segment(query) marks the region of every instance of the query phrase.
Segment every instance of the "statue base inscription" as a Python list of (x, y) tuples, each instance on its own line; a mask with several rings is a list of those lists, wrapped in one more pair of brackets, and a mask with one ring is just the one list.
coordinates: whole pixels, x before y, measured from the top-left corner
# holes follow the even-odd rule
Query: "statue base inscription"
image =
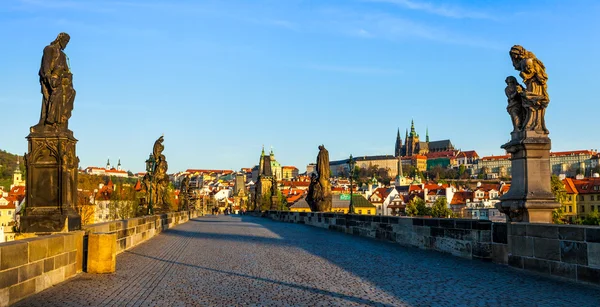
[(26, 206), (21, 219), (21, 232), (62, 232), (81, 229), (81, 219), (74, 209), (77, 199), (77, 175), (79, 160), (75, 154), (75, 146), (77, 141), (70, 130), (54, 131), (43, 126), (33, 126), (28, 137), (28, 152), (25, 157), (27, 174)]
[(507, 222), (552, 223), (552, 211), (560, 206), (550, 189), (550, 181), (551, 175), (549, 159), (551, 142), (546, 133), (540, 133), (533, 131), (512, 132), (512, 140), (501, 147), (511, 154), (512, 179), (510, 190), (501, 197), (501, 202), (496, 206), (500, 211), (507, 214)]

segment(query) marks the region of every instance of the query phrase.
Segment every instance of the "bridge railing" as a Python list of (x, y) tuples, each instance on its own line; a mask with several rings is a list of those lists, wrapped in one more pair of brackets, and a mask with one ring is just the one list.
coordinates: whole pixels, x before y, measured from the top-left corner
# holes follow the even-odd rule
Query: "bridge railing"
[(87, 244), (86, 235), (94, 232), (117, 233), (117, 253), (127, 250), (167, 229), (186, 222), (197, 215), (196, 211), (189, 212), (176, 212), (109, 222), (84, 226), (82, 231), (77, 231), (36, 237), (15, 241), (0, 243), (0, 306), (7, 306), (33, 294), (55, 285), (85, 270)]
[(600, 286), (600, 227), (589, 226), (517, 223), (498, 223), (482, 220), (419, 218), (384, 216), (348, 215), (333, 213), (315, 213), (267, 211), (265, 215), (274, 220), (310, 225), (355, 235), (391, 241), (403, 245), (442, 252), (469, 259), (477, 259), (507, 265), (511, 267), (588, 284)]

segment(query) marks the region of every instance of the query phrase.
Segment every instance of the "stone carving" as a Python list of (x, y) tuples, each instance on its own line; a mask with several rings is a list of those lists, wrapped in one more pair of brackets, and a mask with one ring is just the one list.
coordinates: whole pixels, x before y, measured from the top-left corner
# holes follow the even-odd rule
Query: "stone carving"
[(512, 120), (513, 128), (513, 132), (521, 131), (525, 115), (525, 111), (523, 105), (521, 94), (523, 92), (523, 88), (517, 81), (515, 77), (509, 75), (505, 81), (507, 85), (505, 89), (505, 93), (508, 99), (507, 111), (510, 115)]
[(142, 181), (146, 190), (150, 195), (151, 204), (156, 207), (165, 212), (169, 210), (168, 206), (170, 201), (168, 195), (168, 188), (170, 181), (168, 174), (167, 176), (168, 164), (165, 155), (162, 153), (164, 149), (163, 140), (164, 142), (164, 136), (160, 136), (154, 143), (152, 156), (154, 161), (153, 174), (147, 173), (142, 180)]
[(32, 127), (28, 136), (28, 152), (25, 156), (25, 163), (27, 171), (26, 206), (21, 217), (21, 232), (47, 233), (68, 231), (80, 229), (81, 220), (74, 207), (77, 199), (77, 172), (79, 164), (79, 159), (76, 154), (76, 140), (68, 127), (68, 121), (71, 115), (75, 94), (72, 84), (72, 75), (69, 68), (67, 58), (63, 51), (69, 42), (69, 35), (61, 32), (54, 41), (44, 48), (39, 75), (43, 98), (39, 123)]
[(552, 211), (561, 206), (555, 200), (551, 190), (550, 179), (551, 174), (550, 165), (550, 157), (551, 141), (544, 121), (545, 111), (549, 101), (546, 85), (547, 77), (543, 63), (531, 52), (516, 44), (509, 52), (513, 67), (519, 71), (525, 86), (519, 85), (515, 77), (510, 76), (506, 78), (506, 85), (505, 93), (508, 99), (507, 110), (511, 117), (513, 125), (512, 139), (501, 147), (511, 154), (511, 169), (512, 183), (508, 192), (502, 196), (496, 207), (506, 215), (508, 222), (552, 223)]
[(39, 75), (41, 87), (41, 91), (43, 96), (40, 120), (37, 126), (45, 127), (55, 131), (68, 129), (68, 121), (71, 116), (76, 92), (73, 87), (72, 80), (72, 74), (69, 68), (67, 57), (63, 51), (69, 42), (70, 36), (66, 33), (60, 33), (54, 41), (44, 48)]
[[(545, 110), (548, 105), (550, 100), (547, 91), (547, 81), (548, 77), (545, 71), (545, 66), (533, 53), (518, 45), (514, 45), (509, 52), (514, 69), (520, 71), (520, 76), (525, 84), (525, 89), (517, 84), (508, 84), (514, 80), (507, 78), (507, 86), (506, 93), (509, 100), (509, 111), (516, 131), (522, 131), (529, 130), (544, 134), (549, 133), (545, 125)], [(516, 105), (520, 98), (523, 111), (524, 117), (522, 120), (518, 115), (518, 111)]]
[(179, 210), (188, 210), (189, 208), (189, 190), (190, 178), (186, 175), (182, 180), (180, 188), (179, 199)]
[(329, 180), (330, 175), (329, 160), (329, 156), (328, 152), (323, 145), (319, 145), (319, 153), (317, 157), (316, 170), (317, 174), (312, 173), (307, 197), (306, 200), (313, 212), (326, 212), (331, 211), (332, 204), (331, 187)]

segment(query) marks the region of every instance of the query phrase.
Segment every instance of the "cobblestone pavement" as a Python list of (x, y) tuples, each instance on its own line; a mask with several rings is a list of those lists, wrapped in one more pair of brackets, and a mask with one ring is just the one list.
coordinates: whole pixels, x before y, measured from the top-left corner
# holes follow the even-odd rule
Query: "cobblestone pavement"
[(67, 281), (21, 301), (16, 306), (284, 306), (363, 306), (600, 306), (600, 289), (533, 275), (495, 264), (469, 260), (435, 252), (402, 247), (397, 244), (357, 237), (304, 225), (277, 222), (262, 218), (231, 216), (209, 216), (195, 219), (171, 229), (117, 257), (117, 270), (115, 274), (101, 275), (81, 274)]

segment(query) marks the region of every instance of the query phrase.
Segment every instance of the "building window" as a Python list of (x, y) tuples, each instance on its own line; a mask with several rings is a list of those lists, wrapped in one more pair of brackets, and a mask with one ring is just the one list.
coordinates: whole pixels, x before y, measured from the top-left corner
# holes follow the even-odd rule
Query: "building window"
[(585, 206), (583, 205), (581, 205), (581, 210), (580, 210), (582, 213), (585, 212)]
[(595, 206), (593, 205), (591, 205), (591, 210), (592, 212), (595, 211)]
[(362, 214), (362, 210), (358, 210), (358, 214)]
[(367, 210), (367, 214), (370, 215), (371, 214), (371, 210)]
[(9, 210), (8, 213), (9, 216), (12, 216), (12, 210)]
[(569, 195), (568, 197), (568, 201), (572, 201), (572, 196)]
[(584, 196), (582, 195), (580, 195), (579, 198), (580, 201), (583, 201), (584, 200)]
[(594, 201), (594, 195), (591, 195), (590, 198), (591, 201)]
[(568, 212), (570, 212), (571, 214), (572, 210), (572, 206), (568, 206)]

